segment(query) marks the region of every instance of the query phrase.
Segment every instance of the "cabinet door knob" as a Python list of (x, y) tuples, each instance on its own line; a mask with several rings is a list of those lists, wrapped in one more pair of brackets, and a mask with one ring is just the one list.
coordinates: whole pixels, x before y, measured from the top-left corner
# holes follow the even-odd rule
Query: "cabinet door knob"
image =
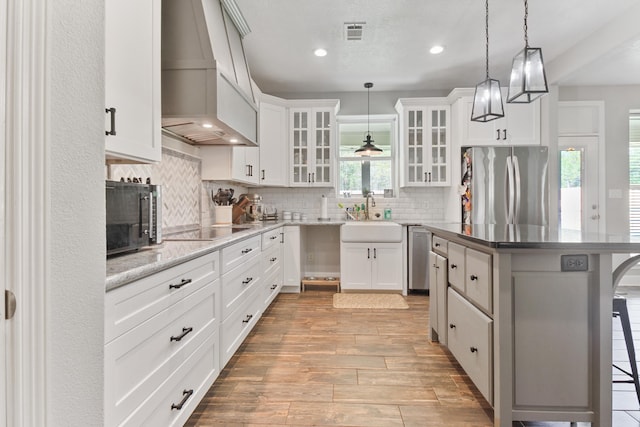
[(440, 243), (435, 243), (434, 247), (435, 246), (436, 247), (440, 247), (441, 246)]
[(478, 349), (475, 347), (470, 347), (470, 351), (473, 353), (478, 352)]
[(471, 275), (470, 278), (470, 280), (474, 281), (478, 279), (478, 276), (474, 275)]
[(456, 327), (456, 325), (452, 323), (449, 324), (450, 329), (455, 329)]
[(451, 264), (450, 267), (452, 269), (456, 269), (457, 267), (457, 265), (455, 264)]

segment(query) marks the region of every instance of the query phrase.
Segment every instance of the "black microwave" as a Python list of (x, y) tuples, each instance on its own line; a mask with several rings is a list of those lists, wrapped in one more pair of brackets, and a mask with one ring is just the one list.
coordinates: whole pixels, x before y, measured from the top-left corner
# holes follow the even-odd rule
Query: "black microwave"
[(106, 181), (106, 244), (107, 256), (133, 251), (155, 244), (162, 243), (162, 204), (161, 187), (156, 185), (126, 182)]

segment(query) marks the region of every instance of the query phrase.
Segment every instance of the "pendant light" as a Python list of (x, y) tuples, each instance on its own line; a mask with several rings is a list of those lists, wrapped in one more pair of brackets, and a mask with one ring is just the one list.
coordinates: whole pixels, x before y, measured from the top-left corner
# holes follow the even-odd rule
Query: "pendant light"
[(544, 94), (548, 93), (548, 89), (541, 48), (535, 48), (529, 47), (527, 30), (528, 8), (528, 1), (524, 0), (525, 9), (524, 22), (524, 35), (525, 45), (524, 49), (515, 56), (513, 60), (507, 102), (510, 103), (529, 103)]
[(489, 9), (488, 0), (485, 0), (485, 42), (486, 47), (485, 51), (486, 57), (486, 79), (476, 86), (471, 117), (471, 121), (486, 122), (504, 117), (503, 105), (499, 81), (489, 77)]
[(363, 85), (367, 90), (367, 132), (366, 137), (362, 146), (355, 151), (356, 155), (364, 157), (368, 157), (372, 155), (378, 155), (383, 153), (383, 150), (379, 148), (374, 145), (374, 141), (371, 136), (369, 128), (369, 98), (370, 88), (373, 87), (373, 83), (368, 82)]

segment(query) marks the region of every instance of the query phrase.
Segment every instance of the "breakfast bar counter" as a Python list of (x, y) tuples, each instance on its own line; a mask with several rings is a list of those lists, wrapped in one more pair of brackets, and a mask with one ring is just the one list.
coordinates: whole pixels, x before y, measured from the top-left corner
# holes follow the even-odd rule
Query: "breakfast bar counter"
[(558, 421), (589, 422), (598, 427), (611, 426), (612, 410), (612, 273), (612, 253), (640, 253), (640, 240), (634, 237), (609, 235), (587, 235), (577, 232), (530, 225), (435, 224), (425, 226), (432, 234), (432, 251), (430, 255), (430, 305), (432, 337), (447, 346), (494, 409), (494, 426), (508, 427), (515, 421)]

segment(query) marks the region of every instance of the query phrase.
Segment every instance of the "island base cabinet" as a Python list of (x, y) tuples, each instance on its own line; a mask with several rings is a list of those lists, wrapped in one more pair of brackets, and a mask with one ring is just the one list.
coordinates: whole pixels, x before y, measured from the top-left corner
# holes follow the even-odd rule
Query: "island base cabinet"
[(219, 350), (217, 346), (220, 339), (217, 330), (190, 356), (174, 374), (168, 378), (161, 388), (147, 400), (141, 411), (135, 413), (119, 426), (164, 426), (168, 427), (183, 426), (213, 383), (219, 374), (218, 365), (218, 358)]
[(493, 361), (492, 352), (492, 333), (493, 321), (476, 308), (453, 289), (449, 287), (448, 294), (448, 315), (449, 327), (447, 337), (447, 344), (449, 349), (478, 389), (489, 403), (493, 405), (492, 368)]
[(514, 407), (520, 409), (545, 408), (543, 409), (589, 408), (592, 372), (590, 368), (591, 342), (590, 332), (593, 328), (593, 322), (589, 316), (589, 304), (591, 296), (589, 290), (589, 273), (518, 272), (513, 274), (514, 314)]
[(431, 337), (432, 341), (437, 341), (444, 345), (447, 345), (447, 291), (448, 287), (447, 280), (447, 259), (440, 255), (430, 251), (429, 258), (430, 263), (429, 268), (430, 288), (429, 292), (430, 298), (430, 321)]

